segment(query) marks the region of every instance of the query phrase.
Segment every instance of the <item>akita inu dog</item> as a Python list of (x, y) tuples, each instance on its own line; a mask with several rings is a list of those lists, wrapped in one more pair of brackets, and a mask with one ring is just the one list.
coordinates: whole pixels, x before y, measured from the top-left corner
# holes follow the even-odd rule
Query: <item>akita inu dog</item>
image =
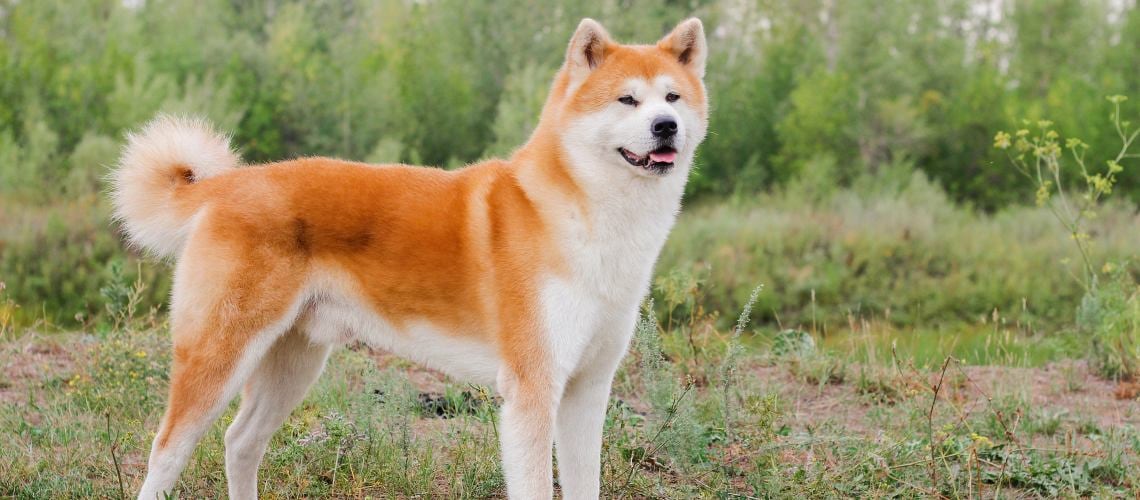
[(454, 171), (398, 165), (377, 166), (323, 158), (308, 158), (244, 167), (225, 138), (200, 121), (161, 117), (129, 137), (118, 168), (112, 174), (114, 209), (131, 242), (157, 255), (177, 258), (171, 304), (173, 363), (167, 409), (153, 443), (140, 498), (151, 499), (171, 491), (201, 436), (241, 388), (241, 409), (225, 435), (225, 470), (232, 499), (257, 497), (257, 469), (271, 437), (322, 371), (331, 347), (360, 340), (465, 380), (494, 385), (503, 399), (500, 428), (503, 469), (511, 499), (552, 497), (552, 446), (556, 451), (565, 498), (597, 498), (603, 425), (613, 375), (627, 349), (655, 262), (677, 215), (695, 149), (706, 134), (708, 109), (703, 81), (708, 47), (700, 20), (688, 19), (653, 46), (615, 43), (599, 23), (587, 18), (578, 25), (532, 137), (507, 160), (490, 160)]

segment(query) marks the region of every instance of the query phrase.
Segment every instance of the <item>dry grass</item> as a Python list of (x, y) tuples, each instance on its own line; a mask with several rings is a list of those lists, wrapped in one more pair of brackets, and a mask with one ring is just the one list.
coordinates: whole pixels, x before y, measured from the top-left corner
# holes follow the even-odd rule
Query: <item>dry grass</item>
[[(1140, 404), (1117, 398), (1118, 385), (1096, 378), (1083, 362), (1054, 363), (1038, 368), (964, 365), (954, 360), (931, 368), (917, 368), (908, 360), (889, 359), (857, 364), (833, 353), (810, 350), (776, 354), (761, 342), (744, 349), (734, 366), (736, 381), (726, 393), (718, 383), (718, 364), (731, 336), (710, 326), (691, 336), (683, 330), (659, 331), (664, 357), (659, 365), (645, 364), (645, 343), (639, 343), (619, 375), (608, 419), (603, 474), (606, 497), (663, 498), (743, 498), (773, 496), (943, 496), (947, 497), (1133, 495), (1140, 492), (1133, 473), (1140, 464)], [(504, 491), (497, 459), (495, 400), (480, 388), (463, 385), (388, 355), (358, 347), (340, 351), (311, 395), (276, 436), (261, 472), (264, 496), (410, 497), (422, 495), (471, 498), (501, 497)], [(147, 447), (163, 404), (167, 341), (159, 326), (102, 335), (47, 335), (28, 333), (3, 344), (1, 354), (8, 359), (0, 383), (0, 496), (120, 496), (119, 476), (128, 494), (141, 484)], [(224, 493), (221, 435), (232, 409), (203, 441), (179, 485), (183, 497), (218, 497)], [(687, 363), (693, 344), (699, 348), (701, 363)], [(839, 370), (841, 377), (819, 376)]]

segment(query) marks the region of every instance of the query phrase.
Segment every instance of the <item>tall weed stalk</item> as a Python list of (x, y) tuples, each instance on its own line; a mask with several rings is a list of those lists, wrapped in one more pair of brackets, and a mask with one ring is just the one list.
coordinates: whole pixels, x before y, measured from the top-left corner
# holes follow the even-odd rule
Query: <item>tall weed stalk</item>
[[(1076, 279), (1085, 287), (1085, 294), (1078, 309), (1077, 320), (1078, 326), (1093, 337), (1093, 362), (1102, 376), (1117, 379), (1132, 379), (1140, 372), (1140, 301), (1137, 295), (1137, 283), (1129, 272), (1117, 270), (1118, 265), (1111, 262), (1096, 264), (1087, 222), (1096, 217), (1105, 197), (1112, 193), (1126, 160), (1140, 158), (1140, 154), (1130, 153), (1130, 149), (1140, 134), (1140, 130), (1121, 117), (1121, 104), (1127, 100), (1127, 96), (1115, 95), (1107, 98), (1114, 108), (1109, 118), (1121, 144), (1116, 154), (1106, 161), (1103, 170), (1094, 170), (1087, 160), (1089, 145), (1076, 137), (1063, 140), (1050, 120), (1040, 120), (1010, 134), (1004, 131), (998, 132), (993, 140), (996, 148), (1009, 151), (1012, 165), (1036, 190), (1036, 203), (1048, 209), (1065, 230), (1079, 252), (1082, 272)], [(1102, 274), (1112, 281), (1107, 286), (1100, 286), (1098, 282)], [(1074, 170), (1080, 174), (1074, 183), (1067, 178)]]

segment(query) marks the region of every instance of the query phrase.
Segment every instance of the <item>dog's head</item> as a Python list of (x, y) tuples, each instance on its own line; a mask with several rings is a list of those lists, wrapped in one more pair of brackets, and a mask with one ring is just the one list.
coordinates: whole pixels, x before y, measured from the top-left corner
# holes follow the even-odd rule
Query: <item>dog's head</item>
[(708, 110), (703, 79), (707, 54), (705, 34), (701, 20), (691, 18), (681, 23), (670, 33), (654, 45), (623, 45), (614, 41), (600, 24), (590, 19), (583, 20), (571, 39), (564, 64), (557, 78), (544, 110), (543, 122), (555, 123), (562, 147), (574, 160), (575, 168), (586, 170), (585, 175), (610, 177), (615, 171), (653, 178), (686, 174), (691, 164), (695, 150), (706, 134)]

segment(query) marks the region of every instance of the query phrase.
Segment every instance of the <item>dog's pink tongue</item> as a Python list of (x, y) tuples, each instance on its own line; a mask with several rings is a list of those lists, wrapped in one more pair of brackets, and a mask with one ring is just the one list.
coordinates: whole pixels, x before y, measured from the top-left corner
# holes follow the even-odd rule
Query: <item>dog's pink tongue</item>
[(675, 160), (677, 153), (674, 151), (670, 151), (668, 152), (650, 152), (649, 157), (652, 162), (663, 163), (671, 163)]

